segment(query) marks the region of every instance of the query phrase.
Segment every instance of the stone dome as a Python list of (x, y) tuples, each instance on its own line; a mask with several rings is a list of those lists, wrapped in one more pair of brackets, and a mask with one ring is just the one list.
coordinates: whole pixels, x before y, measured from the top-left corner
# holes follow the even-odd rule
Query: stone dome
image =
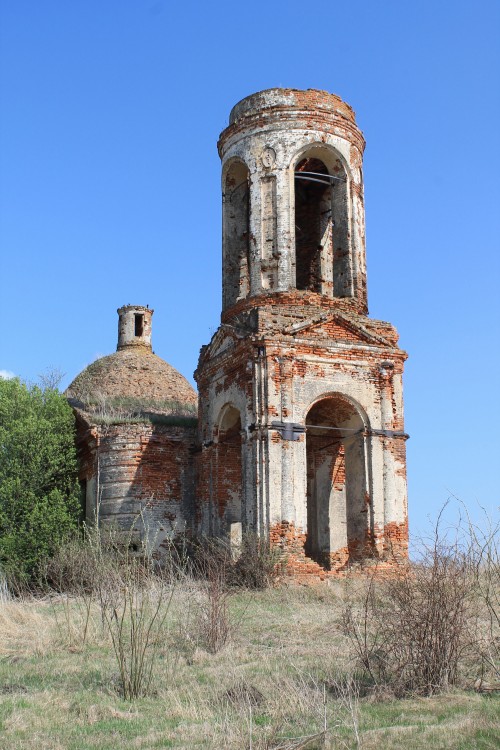
[(87, 367), (75, 378), (66, 391), (66, 395), (72, 405), (87, 412), (109, 409), (115, 412), (126, 411), (138, 413), (149, 412), (159, 414), (195, 414), (198, 395), (187, 379), (168, 363), (151, 351), (151, 319), (153, 311), (145, 307), (128, 305), (119, 309), (119, 327), (118, 350), (114, 353), (98, 359)]
[(84, 404), (103, 397), (115, 402), (120, 401), (141, 404), (155, 412), (172, 413), (184, 407), (193, 409), (197, 402), (197, 394), (186, 378), (170, 365), (152, 352), (135, 350), (120, 350), (113, 354), (100, 358), (91, 364), (73, 380), (66, 392), (68, 398), (76, 399)]

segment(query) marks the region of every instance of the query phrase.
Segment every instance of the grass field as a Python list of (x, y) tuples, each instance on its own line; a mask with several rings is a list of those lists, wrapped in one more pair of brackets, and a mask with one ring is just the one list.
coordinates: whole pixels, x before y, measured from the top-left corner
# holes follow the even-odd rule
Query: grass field
[[(257, 592), (243, 591), (231, 595), (228, 601), (231, 629), (228, 641), (216, 654), (207, 651), (198, 624), (204, 596), (200, 584), (191, 581), (176, 585), (164, 624), (155, 637), (153, 679), (149, 695), (127, 702), (120, 695), (119, 672), (109, 633), (96, 602), (62, 596), (40, 600), (8, 601), (0, 604), (0, 747), (4, 750), (105, 750), (113, 748), (287, 748), (351, 748), (483, 750), (500, 748), (500, 694), (478, 694), (472, 689), (477, 675), (473, 666), (461, 676), (461, 687), (430, 698), (397, 699), (388, 691), (364, 691), (350, 677), (357, 669), (339, 622), (344, 602), (357, 596), (355, 581), (310, 587), (291, 586)], [(299, 737), (312, 737), (308, 745), (299, 742)]]

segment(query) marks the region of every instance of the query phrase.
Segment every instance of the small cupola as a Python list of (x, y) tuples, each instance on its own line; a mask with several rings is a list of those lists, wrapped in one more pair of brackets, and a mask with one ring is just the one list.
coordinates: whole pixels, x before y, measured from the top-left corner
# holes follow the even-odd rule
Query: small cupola
[(148, 307), (133, 305), (127, 305), (116, 310), (119, 316), (118, 331), (118, 341), (117, 350), (119, 351), (131, 347), (141, 347), (151, 350), (152, 318), (154, 311)]

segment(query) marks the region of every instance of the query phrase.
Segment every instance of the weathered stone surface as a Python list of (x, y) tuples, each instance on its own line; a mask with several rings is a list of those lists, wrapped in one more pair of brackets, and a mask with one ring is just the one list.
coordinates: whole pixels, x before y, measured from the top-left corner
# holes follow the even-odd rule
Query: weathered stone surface
[(151, 352), (135, 349), (131, 350), (121, 350), (113, 354), (100, 358), (87, 367), (69, 386), (67, 396), (83, 400), (103, 396), (109, 399), (137, 399), (146, 406), (157, 406), (154, 410), (160, 413), (171, 413), (176, 411), (176, 406), (195, 406), (197, 402), (196, 392), (185, 378), (169, 364)]
[[(229, 125), (219, 138), (223, 195), (223, 308), (221, 326), (208, 346), (203, 348), (195, 375), (200, 393), (199, 422), (201, 449), (197, 489), (197, 504), (200, 528), (206, 533), (230, 536), (234, 523), (266, 535), (289, 552), (290, 567), (299, 575), (332, 574), (360, 561), (377, 560), (393, 564), (407, 556), (407, 512), (405, 446), (401, 377), (406, 354), (397, 347), (398, 334), (391, 324), (367, 318), (362, 160), (364, 141), (351, 108), (335, 96), (325, 92), (272, 89), (249, 96), (233, 108)], [(236, 427), (231, 434), (224, 425), (229, 412)], [(236, 498), (229, 490), (242, 487)]]
[[(199, 390), (198, 420), (156, 423), (151, 417), (188, 415), (198, 397), (184, 378), (151, 351), (151, 309), (130, 305), (120, 308), (118, 352), (91, 364), (67, 389), (77, 413), (81, 479), (86, 491), (88, 516), (100, 508), (101, 520), (137, 530), (157, 547), (179, 533), (219, 535), (237, 546), (244, 531), (255, 531), (287, 551), (289, 571), (299, 577), (338, 575), (354, 564), (375, 564), (386, 571), (407, 558), (408, 534), (402, 376), (406, 353), (398, 347), (398, 333), (390, 323), (369, 319), (367, 309), (362, 160), (364, 141), (351, 108), (335, 95), (316, 90), (270, 89), (245, 98), (232, 109), (229, 125), (221, 135), (218, 146), (222, 162), (223, 218), (223, 291), (221, 325), (207, 346), (202, 347), (195, 376)], [(99, 400), (113, 404), (128, 400), (143, 418), (140, 424), (98, 419)]]
[(66, 395), (75, 401), (75, 406), (85, 409), (87, 405), (91, 407), (101, 407), (101, 411), (105, 411), (107, 406), (118, 411), (139, 409), (143, 408), (159, 414), (172, 414), (193, 411), (197, 403), (197, 396), (195, 391), (186, 379), (170, 365), (151, 351), (151, 327), (153, 310), (140, 306), (129, 306), (119, 308), (118, 343), (116, 352), (95, 361), (74, 379), (67, 390)]
[(194, 478), (193, 451), (196, 439), (196, 427), (188, 425), (181, 426), (144, 423), (134, 424), (90, 425), (79, 415), (78, 446), (80, 461), (80, 479), (85, 495), (87, 519), (92, 520), (98, 516), (100, 523), (112, 523), (148, 538), (153, 547), (160, 547), (163, 542), (187, 530), (186, 522), (194, 518)]
[(80, 461), (80, 479), (85, 497), (86, 516), (131, 532), (134, 539), (141, 537), (157, 548), (186, 529), (186, 520), (194, 518), (194, 470), (192, 454), (196, 437), (196, 392), (184, 377), (151, 350), (151, 324), (153, 311), (141, 306), (128, 306), (119, 308), (118, 351), (93, 363), (76, 378), (66, 392), (77, 416), (77, 438)]

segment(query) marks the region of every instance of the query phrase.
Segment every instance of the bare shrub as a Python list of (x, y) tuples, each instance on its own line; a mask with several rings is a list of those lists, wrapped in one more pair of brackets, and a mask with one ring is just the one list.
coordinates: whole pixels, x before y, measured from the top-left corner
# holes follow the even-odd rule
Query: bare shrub
[(229, 610), (229, 602), (232, 592), (228, 585), (228, 572), (232, 563), (230, 553), (226, 545), (217, 541), (206, 541), (198, 549), (196, 564), (195, 568), (198, 575), (204, 579), (202, 599), (198, 602), (197, 625), (200, 637), (209, 652), (215, 654), (227, 643), (231, 630)]
[(101, 571), (99, 561), (96, 557), (95, 552), (89, 541), (88, 537), (92, 530), (87, 530), (84, 536), (76, 536), (67, 543), (59, 548), (52, 558), (46, 561), (43, 577), (47, 586), (57, 592), (78, 595), (95, 590)]
[(140, 517), (138, 523), (145, 533), (138, 533), (134, 526), (126, 532), (112, 528), (103, 530), (96, 525), (87, 532), (87, 543), (91, 548), (98, 571), (94, 580), (94, 591), (100, 607), (102, 620), (110, 636), (119, 671), (121, 692), (126, 700), (132, 700), (151, 693), (155, 666), (159, 649), (163, 643), (164, 628), (170, 609), (175, 587), (170, 578), (163, 575), (162, 570), (153, 554), (155, 543), (151, 544), (145, 519)]
[[(102, 528), (97, 524), (84, 527), (83, 537), (75, 539), (55, 555), (46, 567), (46, 581), (58, 595), (54, 611), (59, 629), (65, 626), (70, 646), (85, 645), (94, 606), (100, 611), (102, 628), (110, 636), (119, 672), (120, 689), (125, 699), (130, 700), (151, 693), (156, 658), (163, 641), (162, 637), (174, 590), (170, 568), (166, 576), (153, 556), (148, 534), (138, 535), (134, 527), (125, 532), (117, 528)], [(76, 633), (74, 620), (78, 609), (74, 602), (83, 603), (86, 615), (78, 620)], [(56, 609), (62, 604), (65, 620), (60, 625)]]
[(236, 588), (263, 589), (275, 582), (281, 573), (283, 560), (281, 551), (273, 549), (267, 540), (260, 539), (256, 534), (244, 534), (237, 556), (225, 540), (215, 539), (204, 539), (193, 545), (190, 551), (190, 570), (195, 577), (202, 580), (202, 596), (197, 605), (197, 628), (200, 639), (209, 652), (216, 653), (226, 644), (235, 625), (230, 616), (229, 603)]
[(377, 585), (377, 580), (373, 574), (366, 578), (366, 584), (360, 600), (349, 602), (344, 608), (341, 620), (342, 630), (349, 639), (351, 648), (361, 668), (371, 680), (373, 686), (386, 680), (386, 654), (382, 647), (386, 644), (385, 621), (384, 615), (386, 604)]
[(59, 368), (55, 367), (51, 367), (46, 369), (43, 373), (40, 373), (38, 377), (40, 385), (43, 390), (57, 390), (66, 373), (65, 373)]
[(484, 626), (478, 634), (477, 643), (477, 648), (481, 663), (479, 679), (480, 684), (491, 675), (496, 680), (500, 679), (500, 526), (500, 522), (493, 522), (486, 512), (483, 513), (483, 523), (481, 527), (473, 523), (466, 511), (465, 530), (465, 537), (467, 541), (467, 556), (478, 602), (482, 606), (486, 614)]
[(90, 628), (92, 611), (99, 589), (103, 584), (109, 566), (102, 565), (102, 554), (98, 560), (94, 548), (89, 542), (89, 537), (96, 532), (89, 526), (82, 535), (75, 536), (57, 550), (53, 557), (45, 562), (42, 578), (49, 594), (52, 610), (61, 640), (71, 649), (83, 647), (86, 643)]
[(285, 561), (282, 550), (270, 544), (269, 539), (260, 537), (256, 534), (248, 533), (243, 535), (239, 554), (228, 569), (229, 577), (229, 584), (249, 589), (262, 590), (275, 584), (283, 573)]
[(129, 564), (123, 571), (122, 588), (118, 600), (104, 610), (104, 616), (111, 638), (119, 670), (122, 695), (128, 701), (151, 693), (154, 667), (159, 648), (162, 643), (162, 632), (171, 604), (174, 588), (159, 576), (148, 573), (139, 560), (131, 560)]
[(471, 630), (473, 619), (472, 587), (467, 568), (467, 560), (461, 555), (437, 548), (431, 552), (430, 559), (413, 566), (408, 575), (402, 576), (388, 583), (387, 592), (395, 617), (389, 617), (387, 631), (390, 648), (387, 656), (393, 674), (404, 691), (430, 695), (458, 682), (460, 660), (469, 649), (473, 640)]
[(342, 625), (360, 665), (375, 684), (389, 683), (397, 694), (417, 694), (429, 696), (457, 683), (462, 659), (471, 651), (474, 641), (475, 612), (474, 601), (474, 583), (470, 573), (469, 559), (456, 542), (449, 544), (440, 538), (438, 522), (432, 544), (424, 548), (421, 559), (394, 577), (384, 581), (368, 580), (365, 593), (360, 604), (349, 604), (343, 612)]
[[(93, 606), (97, 605), (101, 614), (101, 624), (105, 627), (105, 612), (118, 600), (123, 584), (122, 568), (127, 564), (126, 559), (129, 554), (126, 541), (122, 541), (122, 534), (114, 528), (102, 529), (96, 524), (84, 525), (81, 535), (76, 536), (58, 550), (54, 556), (46, 562), (44, 573), (45, 585), (49, 592), (55, 592), (58, 596), (54, 604), (63, 605), (65, 622), (60, 625), (57, 606), (52, 607), (61, 633), (63, 624), (70, 646), (84, 645), (87, 638)], [(86, 616), (77, 618), (74, 602), (82, 604)]]
[(196, 577), (196, 571), (199, 561), (197, 554), (197, 547), (193, 543), (189, 536), (185, 534), (177, 534), (171, 539), (165, 538), (161, 544), (161, 554), (158, 559), (164, 577), (172, 581), (176, 581), (188, 583)]

